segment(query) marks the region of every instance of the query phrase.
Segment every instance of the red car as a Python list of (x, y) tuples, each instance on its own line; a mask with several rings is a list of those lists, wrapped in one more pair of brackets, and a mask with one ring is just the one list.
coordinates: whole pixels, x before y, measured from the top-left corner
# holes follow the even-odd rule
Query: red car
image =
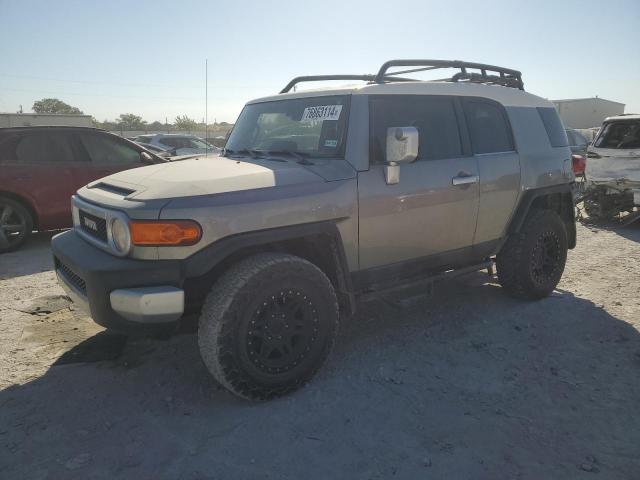
[(72, 222), (70, 203), (70, 197), (79, 188), (92, 181), (119, 171), (167, 161), (132, 142), (99, 129), (76, 127), (17, 127), (0, 129), (0, 253), (14, 250), (24, 243), (33, 230), (52, 230), (70, 227)]

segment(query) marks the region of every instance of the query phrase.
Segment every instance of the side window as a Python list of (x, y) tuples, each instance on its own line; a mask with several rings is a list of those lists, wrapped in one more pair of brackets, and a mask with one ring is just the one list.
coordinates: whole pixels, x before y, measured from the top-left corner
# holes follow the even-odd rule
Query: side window
[(381, 163), (385, 162), (387, 128), (396, 127), (414, 126), (418, 129), (420, 140), (417, 160), (429, 160), (453, 158), (462, 156), (462, 147), (455, 109), (452, 99), (443, 97), (419, 97), (390, 96), (386, 97), (372, 97), (370, 107), (371, 127), (371, 163)]
[(20, 141), (20, 136), (13, 134), (0, 136), (0, 163), (7, 162), (7, 163), (12, 162), (12, 163), (17, 161), (16, 150), (18, 145)]
[(488, 101), (464, 99), (463, 104), (473, 150), (474, 154), (495, 153), (501, 152), (514, 151), (514, 147), (510, 127), (503, 110), (499, 105)]
[(138, 163), (140, 162), (140, 155), (138, 151), (132, 147), (121, 142), (116, 138), (111, 138), (106, 135), (85, 134), (80, 136), (82, 144), (86, 150), (92, 163), (99, 164), (116, 165)]
[(15, 152), (14, 159), (20, 163), (41, 164), (71, 162), (76, 161), (70, 141), (69, 136), (63, 132), (37, 132), (35, 133), (28, 133), (18, 136), (15, 145)]
[(568, 139), (561, 121), (555, 108), (553, 107), (537, 107), (537, 110), (547, 132), (548, 137), (552, 147), (566, 147), (568, 144)]
[(160, 138), (159, 143), (168, 147), (175, 148), (182, 148), (182, 139), (178, 137), (168, 137), (164, 138)]

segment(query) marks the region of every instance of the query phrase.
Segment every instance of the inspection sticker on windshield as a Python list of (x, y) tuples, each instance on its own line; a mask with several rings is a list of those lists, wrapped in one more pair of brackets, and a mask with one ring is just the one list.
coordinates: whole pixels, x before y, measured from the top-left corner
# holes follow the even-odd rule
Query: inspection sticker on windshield
[(334, 120), (338, 120), (340, 116), (342, 108), (342, 105), (325, 105), (319, 106), (309, 107), (305, 108), (300, 122), (317, 121)]

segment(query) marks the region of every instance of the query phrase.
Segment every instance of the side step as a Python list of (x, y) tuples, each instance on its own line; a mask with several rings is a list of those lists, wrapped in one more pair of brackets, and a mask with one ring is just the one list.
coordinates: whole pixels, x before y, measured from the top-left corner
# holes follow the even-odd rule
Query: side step
[(383, 293), (387, 294), (415, 288), (423, 288), (426, 294), (430, 295), (433, 294), (435, 283), (451, 279), (459, 276), (476, 272), (482, 270), (487, 270), (487, 273), (492, 276), (495, 274), (495, 263), (493, 258), (482, 263), (458, 269), (450, 270), (436, 274), (405, 281), (400, 284), (384, 288), (374, 288), (358, 294), (358, 301), (366, 301), (375, 297)]

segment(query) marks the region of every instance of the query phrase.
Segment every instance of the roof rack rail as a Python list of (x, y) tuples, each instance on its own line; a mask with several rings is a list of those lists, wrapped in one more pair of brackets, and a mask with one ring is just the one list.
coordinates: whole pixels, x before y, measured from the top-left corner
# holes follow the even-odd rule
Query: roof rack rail
[[(383, 83), (395, 75), (446, 68), (459, 68), (461, 71), (449, 78), (438, 80), (456, 82), (462, 80), (466, 80), (471, 82), (495, 84), (524, 90), (524, 85), (521, 72), (516, 70), (491, 65), (454, 60), (429, 60), (412, 59), (408, 60), (391, 60), (386, 62), (382, 65), (373, 82), (379, 83)], [(419, 67), (412, 69), (388, 73), (390, 67)], [(473, 69), (480, 70), (481, 73), (467, 72), (467, 69)], [(495, 75), (486, 74), (491, 71)]]
[[(324, 75), (302, 76), (292, 79), (280, 92), (281, 94), (289, 92), (296, 84), (303, 82), (341, 80), (358, 80), (373, 83), (419, 81), (421, 80), (400, 77), (396, 75), (447, 68), (457, 68), (461, 70), (451, 77), (431, 81), (447, 81), (452, 82), (465, 81), (477, 83), (495, 84), (525, 90), (520, 71), (484, 64), (453, 60), (421, 60), (411, 59), (409, 60), (391, 60), (384, 63), (376, 75), (365, 74), (359, 75)], [(391, 73), (387, 71), (393, 67), (418, 67)], [(468, 72), (467, 69), (480, 70), (480, 73)]]
[[(357, 80), (366, 81), (372, 83), (376, 80), (377, 76), (370, 74), (357, 74), (353, 75), (349, 74), (340, 74), (338, 75), (324, 75), (302, 76), (296, 77), (289, 82), (279, 93), (281, 94), (289, 92), (293, 87), (299, 83), (305, 82), (339, 80)], [(411, 79), (400, 77), (385, 78), (388, 81), (415, 81)]]

